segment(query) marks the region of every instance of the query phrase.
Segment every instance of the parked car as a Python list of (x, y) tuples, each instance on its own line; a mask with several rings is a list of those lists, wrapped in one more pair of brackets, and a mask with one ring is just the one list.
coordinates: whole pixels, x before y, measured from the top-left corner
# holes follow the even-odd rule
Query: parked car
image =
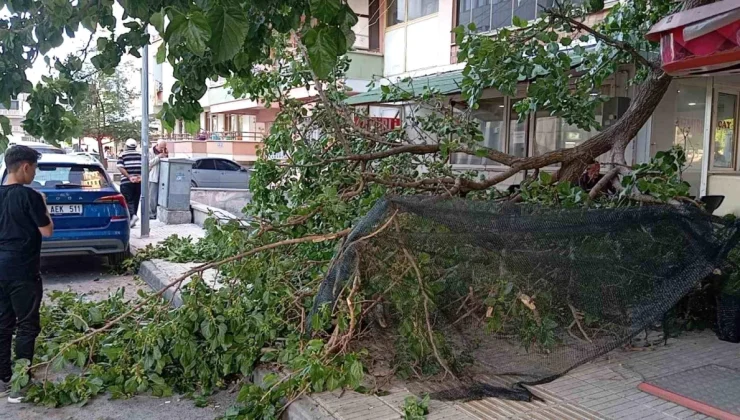
[(91, 162), (97, 163), (101, 163), (98, 155), (94, 153), (86, 152), (74, 152), (73, 155), (78, 156), (84, 157), (86, 159)]
[(249, 185), (250, 175), (249, 170), (235, 162), (227, 159), (203, 157), (205, 158), (195, 158), (192, 169), (192, 186), (203, 188), (218, 188), (247, 189)]
[[(42, 154), (66, 154), (65, 151), (49, 144), (38, 142), (21, 141), (17, 140), (11, 140), (8, 145), (8, 149), (16, 145), (21, 145), (29, 147), (37, 151)], [(4, 152), (0, 156), (0, 163), (4, 161)]]
[[(53, 154), (40, 156), (36, 177), (30, 187), (45, 194), (47, 198), (47, 203), (55, 228), (53, 236), (42, 241), (42, 256), (67, 256), (90, 255), (106, 256), (111, 265), (117, 265), (128, 257), (130, 232), (129, 225), (129, 214), (125, 199), (114, 186), (101, 164), (88, 161), (85, 157)], [(3, 183), (8, 174), (4, 163), (0, 168)]]

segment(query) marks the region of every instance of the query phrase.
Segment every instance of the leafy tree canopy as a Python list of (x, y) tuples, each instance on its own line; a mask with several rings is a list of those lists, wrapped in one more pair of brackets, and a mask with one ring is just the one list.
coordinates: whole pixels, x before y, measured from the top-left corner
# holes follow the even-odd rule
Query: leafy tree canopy
[[(341, 0), (261, 0), (246, 2), (231, 0), (207, 1), (163, 1), (125, 0), (118, 2), (124, 11), (123, 20), (125, 29), (122, 33), (116, 30), (117, 20), (113, 12), (114, 1), (54, 1), (13, 0), (0, 2), (0, 10), (7, 12), (0, 19), (0, 70), (0, 102), (4, 103), (21, 93), (31, 93), (29, 101), (31, 108), (23, 127), (31, 134), (52, 141), (65, 140), (74, 134), (74, 122), (65, 111), (80, 107), (87, 93), (87, 86), (84, 80), (83, 59), (73, 55), (65, 59), (48, 63), (59, 73), (56, 77), (48, 77), (34, 87), (25, 75), (38, 57), (61, 45), (66, 36), (72, 38), (82, 27), (92, 32), (97, 53), (90, 59), (95, 68), (109, 75), (113, 74), (125, 53), (139, 58), (141, 48), (150, 41), (149, 27), (166, 41), (156, 56), (173, 64), (176, 80), (172, 95), (162, 112), (162, 120), (171, 127), (177, 119), (196, 121), (201, 110), (197, 100), (206, 92), (206, 80), (223, 76), (250, 77), (254, 65), (269, 60), (270, 48), (276, 36), (300, 30), (299, 35), (309, 50), (314, 69), (319, 76), (326, 76), (337, 61), (337, 57), (345, 53), (354, 40), (351, 28), (358, 20), (349, 6)], [(98, 37), (96, 31), (101, 31), (110, 34)]]

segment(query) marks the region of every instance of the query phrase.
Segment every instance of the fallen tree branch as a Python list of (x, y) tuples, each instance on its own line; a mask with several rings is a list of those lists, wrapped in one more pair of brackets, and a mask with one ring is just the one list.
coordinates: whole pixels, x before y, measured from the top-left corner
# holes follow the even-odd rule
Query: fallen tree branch
[(615, 167), (605, 174), (597, 183), (591, 190), (589, 193), (589, 198), (593, 200), (597, 197), (600, 192), (609, 184), (611, 184), (612, 180), (620, 173), (621, 169), (620, 167)]
[(586, 332), (580, 321), (580, 316), (576, 309), (571, 304), (567, 304), (574, 318), (574, 322), (575, 322), (584, 338), (590, 343), (592, 343), (592, 341), (589, 336)]
[[(428, 302), (430, 300), (424, 290), (424, 284), (422, 275), (420, 270), (407, 248), (402, 244), (402, 249), (405, 256), (411, 265), (416, 275), (418, 283), (420, 288), (420, 292), (423, 297), (423, 304), (425, 315), (425, 319), (427, 332), (433, 352), (438, 363), (442, 366), (445, 371), (445, 378), (448, 373), (454, 378), (456, 378), (455, 374), (451, 371), (438, 351), (435, 341), (433, 330), (431, 325)], [(396, 230), (400, 232), (400, 228), (397, 222), (395, 223)]]
[(73, 346), (109, 329), (122, 320), (130, 316), (152, 300), (162, 297), (167, 290), (178, 285), (195, 274), (200, 274), (209, 269), (216, 268), (228, 263), (240, 260), (248, 256), (264, 251), (284, 246), (310, 242), (321, 242), (338, 239), (349, 234), (351, 230), (348, 228), (341, 231), (324, 235), (309, 235), (298, 238), (289, 239), (267, 244), (216, 262), (209, 263), (198, 266), (188, 271), (165, 286), (156, 293), (145, 299), (126, 312), (109, 321), (102, 327), (95, 329), (76, 339), (71, 341), (59, 350), (56, 356), (47, 361), (38, 363), (29, 369), (33, 369), (50, 364), (66, 350)]

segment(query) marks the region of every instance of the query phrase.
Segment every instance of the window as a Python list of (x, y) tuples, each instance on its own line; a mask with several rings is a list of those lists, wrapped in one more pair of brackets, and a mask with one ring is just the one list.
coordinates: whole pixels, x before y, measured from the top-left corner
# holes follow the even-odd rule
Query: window
[[(478, 110), (474, 111), (471, 115), (480, 122), (480, 129), (483, 136), (483, 140), (482, 145), (488, 148), (500, 151), (504, 151), (505, 133), (505, 112), (504, 98), (499, 98), (494, 100), (482, 101)], [(475, 165), (495, 165), (496, 163), (486, 158), (459, 153), (452, 156), (452, 164)]]
[[(550, 111), (546, 110), (541, 110), (536, 112), (534, 152), (535, 156), (559, 149), (575, 147), (597, 134), (597, 130), (586, 131), (567, 123), (560, 117), (550, 115)], [(599, 106), (595, 111), (596, 121), (602, 125), (602, 119), (603, 107)]]
[(108, 180), (102, 169), (94, 166), (66, 165), (61, 165), (41, 164), (31, 185), (33, 188), (62, 188), (65, 186), (76, 186), (82, 188), (100, 188), (109, 186)]
[[(554, 4), (554, 0), (458, 0), (457, 17), (457, 24), (468, 26), (471, 22), (475, 24), (477, 32), (486, 32), (512, 25), (513, 15), (525, 20), (534, 20), (538, 15), (540, 10), (544, 8), (550, 7)], [(574, 5), (581, 2), (573, 0)]]
[(387, 26), (391, 26), (399, 24), (433, 14), (438, 12), (439, 8), (439, 0), (389, 0), (387, 18)]
[(713, 167), (719, 169), (732, 169), (734, 166), (734, 155), (735, 151), (734, 144), (737, 133), (736, 128), (737, 103), (738, 95), (724, 92), (718, 92), (716, 99), (716, 111), (714, 136)]
[(10, 106), (8, 109), (4, 104), (0, 103), (0, 110), (5, 110), (3, 109), (12, 110), (18, 110), (20, 109), (20, 105), (19, 100), (16, 99), (12, 99), (10, 102)]
[(214, 160), (212, 159), (203, 159), (201, 160), (200, 160), (194, 164), (194, 169), (203, 170), (214, 170), (216, 169)]
[(528, 145), (527, 141), (529, 129), (528, 128), (528, 119), (523, 119), (523, 121), (519, 121), (519, 114), (515, 111), (514, 107), (518, 100), (511, 101), (510, 108), (509, 154), (519, 157), (523, 157), (527, 156), (528, 150)]
[(233, 162), (225, 160), (216, 160), (216, 168), (217, 170), (226, 171), (240, 171), (241, 167), (237, 164)]

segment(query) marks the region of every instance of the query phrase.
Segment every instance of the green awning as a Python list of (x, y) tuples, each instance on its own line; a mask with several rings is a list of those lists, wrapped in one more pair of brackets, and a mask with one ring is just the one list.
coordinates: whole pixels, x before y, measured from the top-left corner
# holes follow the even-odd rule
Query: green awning
[[(395, 84), (407, 92), (412, 92), (418, 95), (422, 93), (425, 87), (436, 90), (441, 94), (446, 95), (460, 93), (462, 84), (463, 77), (462, 70), (453, 71), (426, 76), (422, 76), (414, 78), (409, 81), (400, 81)], [(344, 101), (349, 105), (362, 105), (382, 103), (382, 94), (381, 87), (378, 86), (369, 91), (352, 96)], [(570, 50), (565, 52), (571, 56), (572, 64), (573, 68), (577, 68), (583, 61), (583, 57), (575, 54)], [(545, 70), (537, 66), (533, 72), (532, 79), (545, 74)], [(520, 83), (528, 79), (520, 75), (519, 79)]]
[[(454, 71), (433, 75), (414, 78), (409, 81), (399, 81), (396, 85), (406, 91), (421, 94), (425, 87), (435, 90), (442, 94), (460, 93), (463, 77), (461, 69), (460, 71)], [(350, 97), (344, 101), (350, 105), (357, 105), (381, 103), (382, 94), (381, 87), (379, 86), (371, 90)]]

